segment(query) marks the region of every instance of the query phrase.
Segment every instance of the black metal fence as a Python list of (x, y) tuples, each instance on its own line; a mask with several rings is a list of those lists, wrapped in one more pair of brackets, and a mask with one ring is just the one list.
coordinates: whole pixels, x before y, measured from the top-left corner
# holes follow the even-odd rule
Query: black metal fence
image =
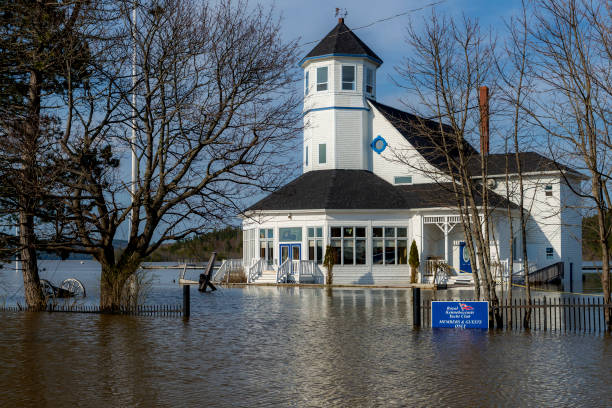
[[(502, 319), (502, 325), (499, 329), (525, 330), (524, 324), (525, 316), (530, 310), (531, 314), (528, 329), (533, 330), (564, 332), (603, 332), (607, 330), (604, 315), (606, 308), (612, 308), (612, 305), (605, 305), (601, 297), (543, 298), (532, 299), (532, 304), (527, 304), (527, 299), (513, 299), (511, 303), (505, 300), (498, 305)], [(422, 327), (431, 327), (431, 300), (421, 301), (420, 314)], [(470, 301), (467, 299), (455, 300), (451, 298), (447, 301)], [(495, 327), (490, 323), (491, 328)]]
[[(136, 315), (134, 316), (175, 316), (179, 317), (183, 315), (183, 308), (179, 305), (143, 305), (132, 307), (122, 307), (118, 310), (110, 312), (102, 309), (98, 306), (91, 305), (53, 304), (48, 304), (44, 311), (52, 313), (56, 312), (61, 313), (80, 313), (103, 314)], [(18, 305), (16, 306), (0, 306), (0, 312), (5, 311), (9, 312), (32, 311), (27, 307)]]

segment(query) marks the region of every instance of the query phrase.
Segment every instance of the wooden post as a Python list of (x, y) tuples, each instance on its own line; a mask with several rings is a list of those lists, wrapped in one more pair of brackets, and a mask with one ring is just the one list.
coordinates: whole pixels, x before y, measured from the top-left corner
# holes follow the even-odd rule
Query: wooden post
[(212, 252), (211, 256), (207, 265), (206, 272), (200, 275), (198, 291), (206, 291), (207, 286), (209, 286), (213, 292), (217, 289), (210, 280), (213, 269), (214, 264), (216, 257), (216, 252)]
[(188, 319), (190, 316), (190, 285), (183, 285), (183, 314), (184, 318)]
[(412, 287), (413, 313), (413, 327), (421, 327), (421, 297), (420, 288)]

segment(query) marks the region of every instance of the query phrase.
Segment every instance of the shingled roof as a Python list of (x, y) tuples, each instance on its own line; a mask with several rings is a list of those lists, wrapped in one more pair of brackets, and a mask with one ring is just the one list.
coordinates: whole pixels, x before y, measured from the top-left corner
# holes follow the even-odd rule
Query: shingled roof
[[(440, 149), (443, 144), (440, 135), (440, 141), (436, 140), (439, 126), (437, 122), (419, 117), (386, 105), (380, 103), (372, 99), (368, 99), (368, 102), (380, 112), (421, 155), (432, 165), (443, 172), (447, 172), (448, 168), (445, 155), (440, 152)], [(476, 150), (464, 139), (464, 151), (467, 156), (474, 156), (478, 154)], [(456, 145), (447, 147), (450, 156), (458, 155), (458, 147)], [(449, 144), (448, 139), (445, 143)], [(448, 132), (452, 131), (448, 128)]]
[[(369, 103), (377, 109), (428, 162), (442, 172), (449, 172), (445, 157), (439, 150), (442, 143), (435, 140), (439, 124), (433, 120), (424, 119), (378, 102), (368, 98)], [(552, 160), (535, 152), (521, 152), (519, 155), (522, 173), (526, 173), (550, 171), (565, 171), (577, 175), (582, 175), (575, 170)], [(506, 156), (508, 156), (508, 170), (510, 174), (518, 173), (514, 152), (506, 154), (487, 154), (488, 175), (492, 176), (506, 174)], [(477, 176), (481, 174), (481, 155), (464, 139), (464, 151), (469, 159), (469, 168), (470, 174)], [(458, 150), (456, 145), (450, 148), (449, 152), (452, 157), (458, 155)], [(427, 135), (422, 131), (427, 129)], [(451, 133), (451, 128), (446, 130)]]
[[(451, 184), (423, 184), (394, 186), (371, 172), (364, 170), (347, 170), (335, 169), (313, 171), (307, 172), (283, 187), (251, 206), (245, 211), (290, 211), (314, 209), (355, 210), (398, 209), (408, 209), (446, 207), (456, 207), (456, 202)], [(507, 200), (490, 190), (489, 205), (496, 208), (506, 208)], [(482, 205), (482, 198), (477, 193), (476, 200), (478, 205)], [(515, 204), (510, 204), (512, 208), (516, 208)]]
[[(519, 152), (519, 159), (522, 173), (546, 172), (557, 171), (569, 172), (576, 175), (583, 176), (582, 174), (575, 170), (540, 154), (535, 152)], [(514, 174), (518, 173), (518, 169), (514, 153), (504, 153), (500, 154), (491, 154), (487, 155), (487, 172), (489, 176), (506, 175), (506, 157), (508, 157), (508, 170), (509, 174)], [(471, 170), (471, 174), (480, 175), (481, 171), (480, 160), (480, 155), (470, 163)]]
[(344, 24), (344, 19), (340, 18), (338, 24), (302, 59), (301, 63), (310, 58), (330, 55), (345, 56), (358, 56), (367, 57), (375, 61), (380, 65), (384, 62), (360, 39)]

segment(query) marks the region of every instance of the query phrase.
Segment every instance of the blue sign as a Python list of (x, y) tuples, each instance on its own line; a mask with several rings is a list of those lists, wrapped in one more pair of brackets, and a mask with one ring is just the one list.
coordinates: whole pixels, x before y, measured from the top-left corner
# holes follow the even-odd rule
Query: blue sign
[(488, 314), (489, 306), (487, 301), (431, 301), (432, 321), (432, 328), (488, 329), (489, 318)]

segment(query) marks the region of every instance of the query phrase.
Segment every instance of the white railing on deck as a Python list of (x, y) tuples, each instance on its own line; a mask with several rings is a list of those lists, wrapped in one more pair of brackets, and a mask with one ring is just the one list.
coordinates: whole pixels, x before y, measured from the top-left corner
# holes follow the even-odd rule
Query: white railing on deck
[(214, 273), (211, 280), (214, 282), (221, 282), (225, 279), (227, 275), (242, 269), (242, 259), (226, 259), (228, 260), (223, 260), (221, 265)]
[(258, 259), (253, 259), (252, 264), (248, 269), (247, 276), (247, 282), (250, 283), (256, 280), (262, 274), (265, 260), (260, 258), (256, 258)]
[(287, 259), (278, 267), (277, 272), (277, 283), (286, 283), (289, 275), (291, 271), (291, 260)]

